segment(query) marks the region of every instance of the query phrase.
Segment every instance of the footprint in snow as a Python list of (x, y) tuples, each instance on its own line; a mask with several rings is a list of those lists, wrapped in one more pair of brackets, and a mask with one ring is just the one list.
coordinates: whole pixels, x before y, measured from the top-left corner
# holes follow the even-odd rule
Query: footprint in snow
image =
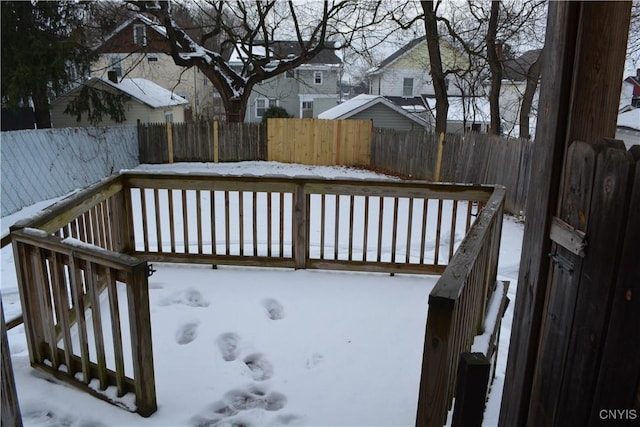
[[(286, 405), (287, 399), (285, 395), (277, 392), (268, 392), (264, 389), (254, 385), (241, 389), (234, 389), (226, 392), (222, 399), (214, 403), (190, 420), (190, 425), (194, 427), (251, 427), (253, 424), (239, 416), (240, 412), (245, 411), (259, 410), (270, 411), (278, 411)], [(285, 422), (289, 417), (284, 418)]]
[(279, 320), (284, 318), (284, 308), (281, 303), (274, 299), (270, 298), (262, 300), (262, 305), (267, 312), (267, 316), (272, 320)]
[(182, 345), (188, 344), (192, 342), (197, 336), (197, 332), (198, 322), (191, 322), (183, 325), (179, 327), (176, 333), (176, 343)]
[(222, 356), (225, 361), (233, 361), (237, 359), (240, 353), (239, 345), (240, 343), (240, 339), (239, 335), (230, 332), (228, 333), (224, 333), (218, 336), (216, 343), (220, 351)]
[(251, 372), (252, 378), (257, 381), (264, 381), (272, 378), (273, 374), (273, 367), (269, 361), (260, 353), (255, 353), (257, 354), (252, 354), (244, 358), (244, 362)]

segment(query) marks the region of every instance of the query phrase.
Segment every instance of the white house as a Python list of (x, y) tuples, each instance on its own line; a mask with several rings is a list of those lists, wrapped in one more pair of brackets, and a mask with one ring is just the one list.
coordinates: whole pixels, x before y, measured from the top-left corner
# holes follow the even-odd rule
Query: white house
[[(82, 84), (100, 90), (123, 95), (126, 99), (124, 106), (126, 120), (121, 123), (116, 123), (108, 115), (104, 115), (100, 123), (101, 126), (135, 124), (139, 122), (146, 123), (169, 122), (184, 122), (185, 116), (185, 106), (188, 105), (188, 101), (172, 92), (146, 79), (135, 78), (126, 78), (118, 82), (95, 77)], [(64, 111), (71, 100), (79, 95), (83, 86), (79, 86), (51, 102), (50, 109), (52, 126), (56, 128), (69, 127), (84, 127), (95, 125), (87, 119), (86, 113), (82, 115), (80, 121), (73, 115), (65, 114)]]
[[(540, 57), (541, 49), (536, 49), (528, 51), (516, 58), (510, 59), (506, 59), (502, 62), (503, 66), (503, 76), (499, 98), (500, 112), (503, 129), (503, 133), (512, 136), (519, 136), (519, 120), (523, 97), (527, 82), (527, 75), (531, 67)], [(537, 89), (533, 101), (529, 124), (530, 125), (529, 134), (533, 136), (535, 132), (539, 91)]]
[[(383, 60), (378, 66), (371, 69), (367, 73), (369, 81), (369, 93), (375, 95), (392, 96), (408, 98), (424, 95), (434, 96), (435, 93), (429, 71), (430, 67), (429, 54), (426, 37), (422, 36), (411, 41)], [(468, 61), (450, 44), (442, 38), (440, 44), (442, 62), (444, 70), (463, 68), (468, 68)], [(455, 85), (450, 83), (450, 79), (446, 79), (447, 93), (459, 97), (463, 92)]]

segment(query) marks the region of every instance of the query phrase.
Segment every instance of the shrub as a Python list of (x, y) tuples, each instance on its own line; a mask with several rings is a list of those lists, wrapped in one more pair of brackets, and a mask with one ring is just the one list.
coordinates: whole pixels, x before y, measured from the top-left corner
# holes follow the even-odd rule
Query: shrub
[(276, 106), (272, 106), (265, 110), (262, 120), (264, 124), (268, 118), (292, 118), (293, 116), (294, 115), (290, 115), (283, 107)]

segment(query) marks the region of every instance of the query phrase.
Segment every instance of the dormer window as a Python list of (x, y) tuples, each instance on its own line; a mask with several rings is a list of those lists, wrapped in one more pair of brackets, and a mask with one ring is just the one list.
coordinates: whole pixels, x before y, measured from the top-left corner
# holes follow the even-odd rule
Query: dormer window
[(135, 24), (133, 27), (134, 32), (133, 37), (134, 35), (134, 44), (140, 46), (146, 46), (147, 44), (146, 33), (146, 26), (142, 24)]

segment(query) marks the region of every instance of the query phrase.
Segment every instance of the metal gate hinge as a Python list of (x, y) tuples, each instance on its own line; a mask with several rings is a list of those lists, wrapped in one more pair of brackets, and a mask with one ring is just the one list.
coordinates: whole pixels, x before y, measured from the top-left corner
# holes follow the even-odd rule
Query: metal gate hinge
[(572, 261), (567, 257), (562, 255), (556, 252), (554, 253), (550, 253), (549, 256), (552, 262), (562, 270), (566, 270), (565, 271), (570, 274), (574, 271), (574, 265)]

